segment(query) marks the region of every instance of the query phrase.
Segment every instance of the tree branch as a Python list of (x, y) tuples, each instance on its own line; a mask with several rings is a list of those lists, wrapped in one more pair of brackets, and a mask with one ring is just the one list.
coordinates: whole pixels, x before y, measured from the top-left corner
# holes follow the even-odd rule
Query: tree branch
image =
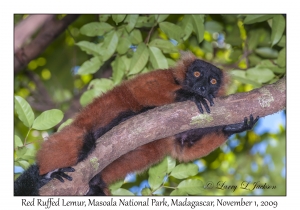
[(68, 25), (72, 23), (75, 19), (76, 20), (79, 15), (67, 15), (61, 20), (57, 20), (53, 19), (49, 21), (47, 25), (44, 25), (39, 33), (32, 42), (25, 47), (20, 49), (15, 52), (14, 59), (14, 72), (17, 73), (23, 68), (33, 59), (37, 57), (40, 53), (44, 51), (49, 44), (68, 27)]
[(63, 184), (57, 180), (53, 180), (40, 190), (40, 195), (84, 195), (88, 189), (88, 183), (90, 179), (117, 158), (140, 146), (149, 142), (179, 133), (190, 129), (232, 124), (242, 122), (244, 118), (250, 115), (263, 117), (277, 112), (284, 109), (286, 105), (286, 78), (284, 77), (274, 84), (264, 86), (264, 87), (245, 93), (240, 93), (224, 97), (215, 99), (215, 104), (211, 109), (211, 114), (200, 114), (196, 106), (193, 102), (189, 101), (162, 106), (136, 116), (126, 121), (115, 127), (97, 140), (97, 147), (93, 153), (85, 160), (81, 162), (74, 167), (76, 171), (71, 174), (73, 181), (67, 181)]
[(49, 20), (54, 17), (54, 15), (44, 14), (42, 15), (30, 15), (25, 19), (20, 22), (15, 28), (14, 35), (14, 52), (21, 48), (28, 39), (44, 24)]

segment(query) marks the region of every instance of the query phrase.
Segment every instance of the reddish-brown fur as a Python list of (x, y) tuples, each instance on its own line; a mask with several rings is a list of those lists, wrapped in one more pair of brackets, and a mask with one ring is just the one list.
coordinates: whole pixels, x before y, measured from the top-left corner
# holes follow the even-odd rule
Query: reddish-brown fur
[(75, 165), (78, 159), (79, 153), (82, 147), (85, 134), (88, 131), (105, 126), (115, 118), (122, 112), (131, 110), (136, 112), (140, 110), (144, 107), (153, 106), (160, 106), (174, 102), (175, 98), (175, 91), (182, 87), (174, 81), (174, 76), (180, 83), (184, 80), (186, 69), (186, 67), (196, 59), (192, 54), (188, 53), (184, 57), (178, 64), (176, 67), (165, 70), (159, 70), (141, 75), (118, 86), (95, 100), (78, 114), (73, 123), (59, 132), (49, 137), (49, 139), (42, 144), (42, 146), (37, 155), (37, 159), (40, 169), (40, 174), (44, 174), (56, 169)]

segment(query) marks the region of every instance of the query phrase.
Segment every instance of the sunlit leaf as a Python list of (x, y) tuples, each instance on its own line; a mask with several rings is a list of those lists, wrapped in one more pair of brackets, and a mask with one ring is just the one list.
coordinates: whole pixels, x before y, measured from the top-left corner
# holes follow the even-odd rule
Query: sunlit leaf
[(255, 68), (251, 68), (246, 71), (246, 77), (252, 80), (256, 81), (260, 83), (264, 83), (269, 81), (274, 78), (275, 75), (274, 74), (270, 69), (265, 68), (261, 68), (253, 67)]
[(119, 39), (116, 31), (112, 31), (105, 36), (103, 44), (101, 47), (102, 52), (103, 50), (103, 54), (102, 58), (104, 62), (105, 61), (109, 59), (112, 56), (116, 49), (118, 44), (118, 41)]
[(28, 161), (24, 160), (19, 160), (17, 161), (20, 166), (24, 169), (26, 170), (26, 169), (30, 167), (30, 163)]
[(59, 126), (58, 131), (62, 130), (62, 129), (68, 125), (70, 125), (73, 121), (73, 119), (69, 119), (63, 123)]
[(163, 182), (164, 178), (167, 173), (167, 159), (164, 159), (162, 162), (150, 168), (148, 172), (149, 174), (148, 182), (151, 188), (151, 189), (156, 190), (159, 186), (163, 184)]
[(175, 168), (176, 164), (176, 160), (172, 158), (169, 156), (166, 157), (167, 161), (167, 173), (169, 173)]
[(285, 67), (286, 65), (286, 48), (283, 48), (279, 53), (278, 59), (277, 60), (277, 64), (281, 67)]
[(143, 196), (152, 195), (152, 193), (151, 189), (145, 187), (145, 188), (142, 189), (141, 193)]
[(246, 76), (246, 72), (241, 70), (234, 70), (230, 71), (231, 74), (233, 79), (235, 79), (245, 84), (250, 84), (254, 86), (256, 88), (261, 87), (261, 83), (259, 83), (250, 79), (249, 80)]
[(127, 25), (125, 28), (128, 33), (130, 33), (135, 26), (138, 18), (140, 16), (137, 14), (128, 14), (130, 15), (126, 15), (128, 16), (126, 17), (124, 22), (128, 24)]
[(117, 24), (121, 22), (125, 19), (126, 15), (124, 14), (118, 14), (116, 15), (112, 15), (112, 19), (115, 21), (116, 25), (119, 25)]
[(113, 29), (113, 27), (107, 23), (103, 22), (91, 22), (93, 23), (89, 23), (81, 27), (80, 30), (81, 34), (92, 37), (96, 36), (100, 36), (105, 34)]
[(162, 53), (159, 48), (153, 47), (151, 46), (149, 47), (150, 61), (152, 65), (155, 69), (166, 69), (168, 68), (168, 64), (166, 59), (164, 55)]
[(136, 74), (140, 72), (145, 66), (148, 61), (149, 55), (148, 49), (144, 43), (140, 43), (138, 46), (136, 51), (133, 56), (131, 60), (130, 69), (129, 75), (130, 74)]
[(111, 191), (111, 194), (117, 196), (122, 196), (120, 195), (129, 196), (133, 196), (134, 194), (128, 190), (121, 188), (119, 188), (119, 189)]
[(110, 185), (109, 188), (111, 191), (119, 189), (123, 184), (124, 182), (125, 181), (121, 180), (119, 181), (118, 181)]
[(84, 92), (80, 98), (80, 104), (83, 106), (81, 107), (85, 107), (88, 104), (92, 102), (94, 98), (101, 95), (102, 93), (102, 92), (96, 89), (93, 89), (89, 90), (85, 92)]
[(198, 172), (198, 168), (196, 164), (192, 163), (187, 163), (189, 164), (180, 164), (175, 167), (172, 171), (170, 175), (178, 179), (183, 179), (192, 176), (196, 175)]
[(170, 194), (170, 196), (186, 196), (189, 194), (187, 193), (183, 190), (179, 189), (177, 189), (173, 190)]
[(183, 35), (181, 27), (172, 23), (168, 22), (163, 22), (159, 23), (159, 25), (160, 28), (169, 38), (174, 39), (178, 41), (182, 38), (184, 34)]
[(178, 190), (184, 191), (190, 195), (201, 195), (203, 192), (203, 185), (202, 181), (194, 179), (187, 179), (189, 180), (185, 180), (178, 184), (180, 185), (177, 186)]
[(24, 124), (26, 126), (30, 128), (32, 126), (34, 119), (34, 114), (31, 107), (26, 100), (19, 96), (15, 96), (15, 109), (17, 113), (19, 118)]
[(99, 15), (99, 21), (102, 22), (106, 22), (111, 15), (104, 14), (100, 14), (102, 15)]
[(193, 30), (193, 26), (192, 22), (191, 15), (184, 15), (183, 19), (182, 20), (179, 24), (179, 25), (182, 29), (184, 33), (183, 38), (183, 40), (187, 40), (190, 36)]
[(93, 56), (98, 56), (102, 55), (102, 53), (100, 49), (102, 49), (99, 47), (103, 44), (101, 42), (101, 45), (92, 43), (92, 42), (85, 41), (81, 41), (75, 44), (78, 46), (79, 46), (80, 49), (84, 51), (88, 54), (95, 55)]
[(203, 23), (204, 19), (204, 15), (191, 15), (193, 27), (193, 31), (196, 33), (197, 37), (198, 43), (201, 43), (203, 39), (204, 35), (204, 25)]
[(103, 63), (98, 57), (94, 57), (89, 60), (85, 61), (80, 67), (78, 71), (78, 74), (82, 75), (91, 74), (95, 73), (96, 71), (100, 69), (100, 68), (103, 64)]
[(114, 82), (114, 84), (119, 84), (122, 80), (123, 77), (125, 73), (126, 67), (123, 61), (120, 57), (121, 56), (117, 56), (115, 60), (111, 63), (112, 69), (113, 69), (112, 78)]
[(178, 52), (178, 50), (170, 41), (166, 40), (159, 39), (155, 39), (153, 40), (149, 43), (149, 47), (150, 46), (156, 47), (160, 49), (165, 53), (171, 53)]
[(105, 92), (113, 88), (114, 86), (113, 81), (110, 79), (104, 78), (100, 78), (102, 79), (96, 79), (92, 80), (89, 84), (88, 89), (96, 89), (102, 92)]
[(130, 48), (131, 44), (129, 37), (127, 33), (126, 32), (124, 36), (124, 33), (123, 36), (119, 37), (119, 41), (117, 47), (117, 49), (116, 49), (119, 54), (123, 54), (126, 53), (129, 48)]
[(135, 26), (137, 28), (147, 27), (151, 27), (156, 23), (155, 18), (155, 16), (153, 15), (141, 16), (141, 14), (138, 18), (137, 22)]
[(273, 15), (247, 15), (245, 19), (244, 20), (244, 24), (251, 24), (253, 23), (265, 21), (273, 17)]
[(130, 34), (129, 36), (130, 40), (133, 44), (138, 44), (142, 42), (142, 36), (140, 30), (136, 29), (134, 29)]
[(32, 128), (36, 129), (37, 130), (46, 130), (51, 128), (58, 124), (63, 118), (63, 112), (57, 109), (51, 109), (53, 110), (48, 110), (41, 113), (34, 121)]
[(281, 15), (274, 15), (272, 25), (272, 31), (271, 38), (272, 46), (276, 44), (281, 38), (285, 29), (285, 18)]
[(14, 148), (16, 149), (18, 147), (22, 147), (23, 145), (23, 143), (19, 136), (15, 135), (14, 138)]

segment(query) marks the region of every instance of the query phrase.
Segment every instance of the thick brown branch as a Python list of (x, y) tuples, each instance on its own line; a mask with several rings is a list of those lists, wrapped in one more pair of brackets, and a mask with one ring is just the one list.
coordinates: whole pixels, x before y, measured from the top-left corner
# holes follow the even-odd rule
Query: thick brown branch
[(30, 15), (25, 19), (20, 22), (15, 28), (14, 35), (14, 52), (15, 52), (22, 47), (27, 40), (46, 22), (52, 18), (53, 18), (54, 15), (48, 14), (43, 14), (41, 15)]
[(68, 25), (72, 23), (79, 15), (67, 15), (61, 20), (54, 20), (49, 21), (49, 23), (43, 26), (43, 27), (39, 33), (32, 42), (25, 47), (20, 49), (15, 53), (14, 60), (14, 69), (15, 73), (19, 72), (23, 68), (33, 59), (37, 57), (40, 53), (44, 51), (49, 44), (68, 27)]
[(246, 93), (240, 93), (221, 98), (216, 98), (214, 107), (211, 107), (211, 114), (199, 114), (198, 110), (195, 104), (189, 101), (185, 102), (172, 104), (154, 109), (139, 115), (120, 124), (97, 140), (98, 145), (95, 150), (85, 161), (81, 162), (75, 166), (76, 172), (72, 173), (73, 181), (68, 183), (68, 181), (63, 184), (56, 180), (52, 180), (49, 184), (40, 189), (40, 195), (84, 195), (88, 189), (88, 183), (91, 178), (113, 161), (122, 155), (142, 145), (158, 139), (173, 135), (194, 128), (207, 127), (237, 123), (243, 121), (243, 119), (251, 114), (262, 117), (279, 111), (285, 109), (286, 103), (286, 84), (285, 77), (274, 84), (265, 86)]

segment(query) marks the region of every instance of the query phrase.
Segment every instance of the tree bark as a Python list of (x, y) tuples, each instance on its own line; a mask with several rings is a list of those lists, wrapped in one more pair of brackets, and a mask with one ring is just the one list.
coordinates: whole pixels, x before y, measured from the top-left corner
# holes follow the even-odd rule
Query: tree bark
[[(31, 60), (35, 58), (42, 53), (51, 42), (59, 35), (74, 21), (80, 16), (78, 15), (67, 15), (61, 20), (57, 20), (53, 19), (46, 24), (42, 28), (38, 34), (31, 43), (24, 47), (16, 51), (14, 57), (14, 72), (17, 73), (25, 67)], [(18, 36), (16, 33), (14, 37)], [(16, 30), (15, 33), (17, 32)]]
[(72, 182), (67, 181), (62, 183), (57, 180), (53, 180), (39, 190), (41, 195), (84, 195), (88, 189), (88, 183), (90, 179), (113, 161), (124, 154), (142, 145), (158, 139), (177, 134), (190, 129), (232, 124), (242, 122), (244, 118), (250, 115), (263, 117), (285, 109), (286, 105), (286, 79), (285, 77), (273, 84), (264, 86), (249, 92), (241, 93), (215, 99), (215, 104), (211, 109), (211, 114), (201, 114), (194, 103), (189, 101), (162, 106), (136, 116), (126, 121), (115, 127), (97, 140), (97, 147), (87, 159), (81, 162), (74, 167), (76, 171), (70, 174), (73, 178)]

